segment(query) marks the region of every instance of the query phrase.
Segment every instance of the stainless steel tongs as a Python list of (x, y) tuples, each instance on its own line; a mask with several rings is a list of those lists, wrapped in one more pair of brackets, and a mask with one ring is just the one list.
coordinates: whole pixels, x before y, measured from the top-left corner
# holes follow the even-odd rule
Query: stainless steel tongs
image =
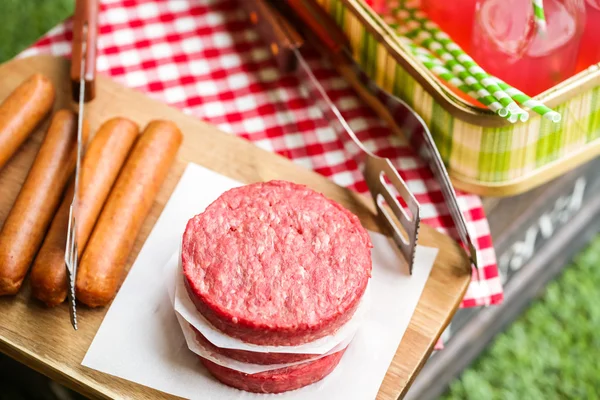
[[(416, 199), (389, 159), (376, 156), (367, 149), (354, 133), (313, 73), (308, 64), (298, 49), (294, 49), (299, 65), (298, 73), (308, 85), (310, 95), (336, 132), (341, 136), (347, 135), (358, 148), (359, 152), (355, 156), (375, 205), (379, 221), (384, 225), (401, 251), (408, 263), (410, 273), (412, 274), (415, 252), (420, 224), (420, 206)], [(409, 213), (398, 203), (397, 194), (406, 202)], [(406, 233), (401, 232), (398, 222)]]
[[(320, 47), (325, 47), (325, 51), (346, 80), (353, 86), (364, 100), (390, 123), (393, 128), (401, 130), (410, 141), (412, 146), (428, 165), (439, 185), (461, 240), (466, 247), (471, 261), (477, 272), (480, 285), (484, 284), (483, 270), (479, 266), (477, 252), (460, 209), (451, 181), (428, 128), (420, 116), (403, 101), (379, 88), (364, 72), (360, 66), (355, 62), (345, 35), (335, 24), (327, 13), (313, 0), (287, 0), (273, 2), (274, 6), (288, 18), (300, 20), (301, 24), (308, 27), (307, 36), (317, 42)], [(243, 0), (243, 4), (254, 17), (253, 21), (261, 33), (271, 44), (271, 50), (275, 54), (280, 67), (292, 70), (295, 64), (292, 59), (301, 64), (300, 73), (307, 76), (312, 88), (311, 93), (318, 102), (323, 98), (328, 107), (320, 107), (335, 125), (341, 124), (344, 130), (368, 157), (363, 170), (368, 185), (375, 201), (379, 216), (387, 226), (392, 225), (392, 234), (398, 244), (397, 226), (392, 223), (392, 219), (378, 199), (382, 196), (391, 207), (394, 215), (409, 234), (413, 253), (416, 242), (419, 224), (418, 204), (402, 180), (393, 178), (399, 177), (389, 160), (376, 157), (364, 148), (353, 133), (312, 73), (304, 72), (306, 63), (302, 57), (297, 58), (302, 49), (297, 39), (291, 43), (289, 38), (295, 35), (286, 19), (280, 17), (277, 29), (269, 28), (280, 15), (264, 0)], [(410, 211), (416, 210), (410, 224), (401, 216), (403, 211), (397, 204), (387, 201), (390, 191), (381, 192), (382, 173), (394, 181), (394, 186), (407, 204)], [(282, 41), (277, 34), (276, 30), (283, 30), (289, 42), (280, 47), (276, 45)], [(412, 255), (406, 253), (407, 246), (403, 242), (400, 246), (408, 261), (412, 262)], [(255, 16), (262, 14), (265, 20), (261, 25)]]
[[(302, 54), (302, 41), (292, 28), (263, 0), (244, 0), (240, 2), (248, 11), (251, 19), (262, 32), (264, 36), (271, 39), (271, 49), (282, 69), (291, 70), (295, 68), (302, 82), (309, 91), (309, 98), (314, 101), (330, 124), (341, 138), (349, 138), (358, 148), (355, 158), (364, 177), (375, 205), (379, 221), (387, 229), (409, 265), (409, 270), (412, 274), (416, 246), (420, 224), (420, 209), (419, 204), (389, 160), (375, 155), (369, 151), (357, 137), (316, 77)], [(397, 194), (403, 199), (407, 206), (407, 211), (398, 203)]]

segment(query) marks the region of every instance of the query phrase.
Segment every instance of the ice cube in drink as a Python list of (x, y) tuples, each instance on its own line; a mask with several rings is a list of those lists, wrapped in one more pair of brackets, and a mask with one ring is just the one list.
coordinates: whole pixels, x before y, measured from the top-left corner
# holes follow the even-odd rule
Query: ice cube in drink
[(554, 86), (575, 73), (577, 58), (585, 18), (584, 0), (545, 0), (544, 4), (547, 29), (544, 35), (537, 32), (533, 20), (533, 11), (530, 0), (483, 0), (477, 9), (471, 50), (472, 56), (487, 73), (498, 77), (513, 86), (532, 96), (536, 95)]

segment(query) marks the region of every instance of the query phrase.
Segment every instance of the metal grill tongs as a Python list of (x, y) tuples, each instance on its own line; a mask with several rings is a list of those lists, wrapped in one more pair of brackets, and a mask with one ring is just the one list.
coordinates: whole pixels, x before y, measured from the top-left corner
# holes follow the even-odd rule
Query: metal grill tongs
[[(251, 18), (263, 36), (271, 42), (271, 50), (275, 55), (281, 67), (292, 71), (295, 61), (301, 68), (301, 74), (309, 76), (307, 81), (316, 82), (317, 92), (322, 92), (331, 112), (322, 106), (326, 116), (334, 114), (335, 118), (329, 117), (330, 121), (349, 127), (335, 106), (329, 99), (302, 57), (298, 55), (302, 49), (299, 43), (288, 44), (282, 48), (274, 48), (273, 44), (279, 41), (270, 27), (279, 16), (279, 29), (284, 30), (288, 37), (295, 36), (287, 20), (296, 21), (308, 28), (304, 34), (314, 44), (322, 48), (345, 79), (357, 90), (358, 94), (390, 124), (393, 129), (400, 130), (410, 141), (412, 146), (428, 165), (439, 185), (461, 241), (466, 246), (469, 257), (477, 272), (480, 285), (484, 284), (483, 271), (479, 266), (477, 252), (470, 235), (450, 179), (428, 128), (420, 116), (405, 103), (377, 86), (354, 60), (347, 39), (328, 14), (313, 0), (296, 0), (276, 1), (272, 3), (279, 13), (263, 0), (242, 1), (251, 14)], [(397, 226), (392, 224), (391, 217), (377, 199), (382, 186), (381, 173), (387, 175), (390, 180), (399, 177), (389, 160), (376, 157), (365, 149), (350, 129), (344, 129), (368, 157), (366, 165), (370, 170), (364, 169), (365, 178), (376, 203), (379, 216), (388, 227), (391, 223), (394, 239), (398, 243)], [(407, 232), (415, 232), (411, 239), (413, 255), (417, 237), (419, 223), (418, 204), (402, 180), (394, 181), (396, 187), (415, 217), (411, 221), (413, 225), (406, 229), (406, 219), (398, 218)], [(404, 211), (384, 195), (384, 199), (390, 205), (396, 217)], [(264, 21), (260, 24), (256, 17), (252, 18), (253, 13), (260, 15), (261, 7)], [(400, 247), (409, 261), (413, 259), (405, 253), (407, 246), (403, 243)], [(312, 89), (311, 94), (317, 99), (323, 98), (322, 94), (315, 97)], [(390, 192), (386, 189), (385, 193), (389, 196)]]
[[(379, 221), (388, 231), (408, 263), (410, 274), (413, 269), (414, 258), (420, 224), (420, 211), (419, 204), (389, 160), (375, 155), (369, 151), (357, 137), (314, 74), (302, 53), (302, 39), (292, 28), (269, 4), (262, 0), (241, 0), (241, 4), (249, 11), (251, 21), (256, 25), (263, 35), (271, 39), (271, 50), (277, 59), (279, 66), (286, 72), (295, 69), (309, 93), (309, 98), (314, 101), (330, 124), (342, 139), (349, 138), (359, 150), (354, 155), (364, 177), (375, 205)], [(397, 194), (405, 201), (407, 210), (400, 205)], [(289, 57), (292, 53), (294, 58)]]
[(78, 104), (77, 144), (77, 153), (73, 199), (69, 211), (69, 220), (65, 253), (65, 261), (69, 282), (68, 298), (70, 306), (70, 317), (73, 328), (78, 329), (77, 320), (75, 286), (80, 250), (77, 241), (77, 234), (78, 230), (77, 221), (79, 201), (79, 183), (81, 171), (81, 162), (83, 154), (83, 141), (82, 136), (84, 108), (84, 103), (93, 99), (95, 95), (95, 70), (98, 4), (96, 0), (77, 0), (74, 17), (72, 51), (71, 74), (73, 100)]

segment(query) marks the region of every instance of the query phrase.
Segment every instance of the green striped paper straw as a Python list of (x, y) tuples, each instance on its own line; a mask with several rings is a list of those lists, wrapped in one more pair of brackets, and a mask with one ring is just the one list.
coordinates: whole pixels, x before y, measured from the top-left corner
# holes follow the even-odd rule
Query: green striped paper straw
[(477, 94), (471, 90), (471, 88), (461, 79), (456, 76), (444, 66), (443, 62), (434, 56), (431, 52), (424, 48), (416, 45), (406, 38), (401, 38), (401, 42), (408, 47), (413, 55), (427, 68), (432, 71), (435, 75), (456, 87), (464, 93), (477, 100)]
[[(488, 77), (503, 91), (514, 100), (526, 107), (527, 107), (547, 119), (556, 123), (560, 122), (562, 118), (560, 114), (538, 101), (533, 99), (519, 90), (507, 84), (498, 78), (489, 76)], [(400, 11), (402, 16), (410, 15), (412, 16), (417, 10), (415, 8), (419, 4), (410, 0), (404, 0), (404, 5), (405, 9)], [(520, 117), (521, 121), (525, 122), (528, 118), (528, 114), (522, 110), (523, 113)], [(439, 31), (445, 35), (441, 30)], [(436, 58), (432, 55), (433, 58)]]
[[(464, 90), (469, 88), (461, 79), (455, 76), (443, 66), (443, 62), (437, 58), (427, 50), (414, 44), (405, 38), (401, 38), (401, 42), (407, 46), (419, 61), (420, 61), (437, 76), (455, 86), (460, 90), (473, 97), (473, 95)], [(519, 90), (510, 86), (498, 78), (494, 77), (496, 84), (516, 101), (552, 122), (557, 123), (561, 121), (561, 115), (540, 102), (531, 98)]]
[(476, 94), (475, 98), (494, 112), (503, 117), (509, 118), (513, 114), (493, 97), (490, 92), (483, 87), (471, 74), (440, 45), (434, 40), (429, 33), (418, 28), (414, 29), (413, 25), (418, 25), (417, 21), (412, 21), (405, 24), (399, 31), (407, 38), (415, 40), (415, 42), (436, 54), (444, 61), (447, 68), (454, 74), (463, 80), (472, 90)]
[(555, 123), (559, 123), (562, 119), (561, 114), (551, 109), (542, 103), (538, 101), (533, 99), (519, 90), (510, 86), (498, 78), (493, 78), (502, 89), (509, 95), (514, 99), (524, 106), (529, 108), (543, 117)]
[[(426, 49), (416, 45), (404, 38), (403, 38), (402, 42), (410, 49), (412, 54), (427, 68), (436, 76), (454, 86), (464, 93), (477, 100), (477, 94), (473, 92), (467, 84), (463, 80), (456, 76), (444, 66), (443, 62)], [(525, 112), (524, 114), (512, 114), (507, 118), (509, 122), (514, 123), (518, 120), (525, 123), (529, 118), (529, 114)]]
[(546, 22), (543, 4), (543, 0), (532, 0), (533, 9), (534, 17), (534, 21), (536, 25), (538, 33), (543, 34), (546, 32)]
[[(526, 112), (519, 107), (496, 83), (489, 74), (488, 74), (469, 56), (444, 32), (434, 23), (427, 18), (423, 12), (413, 8), (404, 8), (411, 15), (407, 21), (413, 20), (419, 23), (421, 29), (417, 28), (412, 32), (406, 32), (403, 34), (410, 38), (427, 37), (426, 41), (430, 41), (435, 42), (426, 47), (433, 51), (445, 61), (451, 58), (455, 60), (467, 70), (471, 76), (475, 78), (499, 103), (512, 114), (519, 114), (521, 120), (525, 119)], [(466, 78), (465, 80), (469, 85), (470, 83)]]

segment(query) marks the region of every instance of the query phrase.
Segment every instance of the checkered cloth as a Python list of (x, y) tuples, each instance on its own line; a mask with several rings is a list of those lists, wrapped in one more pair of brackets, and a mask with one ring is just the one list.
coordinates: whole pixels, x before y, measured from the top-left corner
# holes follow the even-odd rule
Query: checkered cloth
[[(294, 75), (280, 73), (268, 49), (234, 0), (164, 0), (160, 1), (104, 0), (101, 5), (97, 66), (99, 72), (126, 86), (139, 90), (186, 113), (214, 124), (224, 131), (240, 136), (267, 150), (281, 154), (303, 167), (312, 169), (341, 185), (366, 194), (367, 187), (357, 165), (348, 155), (342, 142), (319, 111), (303, 94), (300, 83)], [(382, 121), (358, 97), (351, 88), (316, 52), (309, 61), (316, 74), (353, 129), (363, 139), (366, 146), (379, 155), (390, 158), (420, 203), (423, 221), (441, 231), (457, 237), (453, 224), (438, 185), (425, 165), (402, 139), (392, 134)], [(469, 222), (469, 228), (476, 241), (486, 281), (484, 285), (472, 283), (461, 306), (468, 307), (501, 302), (503, 295), (488, 225), (479, 196), (458, 193), (459, 203)], [(53, 29), (21, 56), (45, 53), (69, 56), (72, 34), (70, 20)]]

